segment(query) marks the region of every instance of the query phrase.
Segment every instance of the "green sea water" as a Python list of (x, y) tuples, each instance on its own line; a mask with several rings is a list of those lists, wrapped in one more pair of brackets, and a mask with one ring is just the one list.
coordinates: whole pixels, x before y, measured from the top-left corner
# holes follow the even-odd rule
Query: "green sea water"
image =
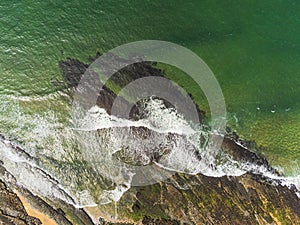
[[(87, 62), (87, 57), (95, 55), (97, 51), (104, 52), (123, 44), (134, 41), (150, 39), (170, 41), (187, 47), (200, 56), (209, 66), (216, 76), (222, 88), (226, 100), (228, 115), (228, 124), (244, 138), (254, 140), (263, 147), (263, 153), (267, 155), (273, 165), (281, 167), (287, 172), (299, 174), (298, 164), (300, 160), (300, 13), (300, 4), (297, 0), (233, 1), (224, 1), (198, 0), (188, 1), (168, 0), (164, 1), (158, 0), (147, 1), (143, 0), (111, 1), (25, 1), (3, 0), (0, 4), (0, 60), (1, 130), (9, 130), (14, 117), (8, 121), (6, 115), (10, 113), (11, 104), (19, 103), (23, 113), (44, 112), (51, 108), (63, 113), (60, 99), (39, 99), (57, 92), (59, 88), (52, 85), (51, 81), (62, 79), (57, 63), (69, 56)], [(178, 82), (194, 95), (201, 108), (209, 110), (203, 95), (192, 82), (176, 69), (166, 68), (168, 76)], [(27, 96), (29, 100), (9, 103), (11, 96), (22, 97)]]

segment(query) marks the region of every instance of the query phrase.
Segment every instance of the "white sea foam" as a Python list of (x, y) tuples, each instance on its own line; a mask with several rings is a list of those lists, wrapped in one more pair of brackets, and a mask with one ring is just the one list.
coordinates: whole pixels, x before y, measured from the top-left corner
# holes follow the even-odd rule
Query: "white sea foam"
[(133, 121), (119, 118), (118, 117), (109, 115), (104, 109), (97, 106), (93, 106), (88, 112), (86, 116), (81, 120), (77, 122), (75, 129), (85, 131), (93, 131), (101, 129), (116, 127), (145, 127), (160, 133), (167, 133), (188, 134), (192, 134), (196, 132), (188, 123), (182, 116), (177, 114), (176, 111), (162, 107), (162, 103), (157, 100), (152, 100), (148, 106), (149, 108), (149, 112), (147, 115), (147, 119), (142, 119), (137, 121)]
[[(105, 110), (95, 106), (91, 108), (81, 121), (73, 121), (75, 127), (71, 128), (60, 122), (53, 111), (37, 114), (25, 114), (14, 99), (13, 101), (2, 101), (0, 108), (2, 120), (12, 128), (6, 134), (16, 137), (30, 156), (45, 157), (57, 160), (61, 162), (70, 162), (75, 157), (74, 149), (78, 149), (84, 159), (88, 159), (95, 172), (106, 179), (110, 180), (116, 184), (115, 188), (104, 189), (97, 200), (93, 196), (93, 189), (87, 189), (81, 192), (75, 191), (79, 188), (75, 182), (76, 173), (63, 170), (61, 176), (56, 174), (56, 180), (46, 175), (52, 174), (51, 168), (47, 167), (40, 161), (38, 166), (36, 161), (17, 152), (13, 147), (16, 143), (6, 140), (0, 141), (0, 155), (5, 167), (17, 180), (19, 184), (40, 195), (59, 198), (74, 205), (75, 207), (94, 206), (98, 204), (105, 204), (119, 200), (124, 193), (130, 188), (133, 175), (132, 170), (121, 163), (116, 162), (113, 155), (122, 149), (129, 147), (132, 154), (128, 157), (133, 157), (138, 154), (143, 164), (147, 165), (152, 161), (147, 154), (155, 147), (167, 147), (171, 149), (169, 153), (162, 156), (159, 162), (153, 162), (158, 167), (170, 171), (194, 174), (201, 173), (208, 176), (217, 177), (228, 175), (233, 176), (239, 176), (249, 171), (266, 176), (271, 179), (277, 180), (279, 184), (289, 186), (293, 184), (300, 189), (300, 177), (281, 177), (269, 171), (264, 167), (260, 167), (254, 164), (241, 163), (233, 160), (231, 156), (224, 154), (220, 157), (222, 161), (216, 159), (216, 154), (222, 154), (206, 144), (200, 144), (200, 137), (207, 139), (210, 134), (199, 127), (193, 126), (175, 111), (164, 107), (160, 101), (152, 100), (148, 105), (148, 114), (142, 120), (134, 121), (123, 119), (107, 114)], [(133, 133), (132, 127), (145, 127), (152, 131), (150, 138), (141, 140)], [(174, 139), (169, 140), (172, 133)]]
[[(129, 146), (133, 146), (142, 151), (147, 148), (147, 143), (139, 140), (131, 140), (129, 132), (131, 132), (130, 127), (145, 127), (161, 134), (165, 134), (164, 138), (169, 133), (179, 134), (181, 138), (177, 138), (172, 146), (172, 151), (158, 162), (154, 162), (157, 166), (170, 171), (181, 172), (192, 174), (202, 173), (207, 176), (215, 177), (228, 176), (239, 176), (249, 172), (262, 175), (266, 177), (277, 181), (277, 184), (288, 186), (292, 184), (299, 188), (299, 178), (282, 177), (269, 170), (264, 166), (259, 166), (255, 164), (243, 163), (234, 160), (230, 155), (210, 149), (210, 146), (206, 146), (202, 149), (200, 149), (199, 139), (200, 135), (208, 137), (207, 133), (200, 129), (192, 127), (181, 117), (173, 111), (173, 114), (168, 112), (161, 106), (161, 102), (153, 102), (148, 106), (153, 108), (147, 110), (151, 113), (147, 117), (139, 121), (132, 121), (115, 117), (107, 114), (105, 110), (101, 109), (96, 106), (91, 109), (81, 123), (82, 127), (78, 127), (78, 130), (84, 131), (92, 131), (101, 130), (99, 135), (104, 135), (106, 141), (104, 145), (109, 147), (108, 152), (104, 151), (104, 155), (116, 153), (116, 149), (121, 148), (121, 143), (125, 143)], [(109, 195), (114, 195), (117, 199), (122, 191), (117, 189), (109, 192)], [(201, 160), (195, 156), (195, 150), (191, 146), (197, 146), (197, 150), (200, 154)], [(221, 155), (222, 161), (217, 161), (215, 157), (220, 153)], [(157, 135), (155, 142), (164, 142)], [(210, 150), (215, 152), (209, 155)], [(91, 151), (98, 150), (94, 147)], [(133, 152), (137, 155), (137, 150)], [(146, 160), (145, 163), (150, 162)]]
[(68, 203), (73, 204), (75, 203), (68, 193), (61, 186), (57, 181), (52, 179), (46, 172), (37, 166), (33, 160), (19, 154), (19, 152), (9, 143), (0, 140), (0, 157), (3, 162), (3, 165), (8, 172), (15, 177), (19, 185), (23, 186), (35, 193), (45, 196), (61, 199)]
[[(145, 110), (149, 112), (143, 119), (136, 121), (118, 118), (107, 114), (105, 110), (96, 106), (92, 107), (82, 121), (77, 121), (75, 130), (80, 131), (80, 135), (83, 140), (87, 142), (84, 147), (88, 152), (90, 157), (95, 159), (95, 155), (93, 156), (92, 152), (100, 152), (96, 150), (101, 147), (101, 152), (105, 152), (105, 156), (110, 155), (121, 149), (124, 145), (131, 149), (134, 154), (139, 154), (145, 158), (145, 165), (150, 161), (143, 154), (149, 147), (166, 145), (171, 148), (171, 152), (160, 161), (157, 165), (171, 171), (178, 171), (193, 174), (202, 173), (209, 176), (240, 175), (246, 172), (238, 167), (238, 163), (228, 157), (227, 161), (224, 160), (224, 165), (217, 165), (213, 166), (215, 159), (208, 151), (215, 151), (215, 149), (210, 149), (210, 146), (204, 146), (201, 150), (199, 141), (201, 137), (208, 138), (208, 134), (202, 130), (198, 126), (193, 127), (180, 115), (174, 110), (164, 108), (161, 100), (152, 100), (147, 105), (148, 109)], [(145, 127), (152, 131), (159, 133), (151, 135), (149, 139), (136, 139), (136, 136), (132, 135), (131, 127)], [(97, 131), (106, 139), (97, 140), (99, 147), (89, 140), (90, 137), (83, 138), (83, 132), (92, 131)], [(171, 142), (167, 139), (170, 133), (175, 134), (179, 134)], [(199, 161), (197, 154), (203, 159)], [(107, 145), (108, 149), (102, 148)], [(112, 164), (114, 162), (105, 161)]]

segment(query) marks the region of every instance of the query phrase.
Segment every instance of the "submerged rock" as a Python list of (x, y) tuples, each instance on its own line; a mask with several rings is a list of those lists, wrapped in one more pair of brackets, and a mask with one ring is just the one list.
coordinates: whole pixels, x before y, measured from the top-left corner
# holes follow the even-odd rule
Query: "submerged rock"
[[(263, 174), (252, 171), (238, 177), (225, 176), (221, 177), (210, 177), (199, 174), (191, 175), (177, 173), (164, 182), (140, 187), (131, 187), (118, 202), (110, 205), (101, 205), (92, 210), (84, 209), (78, 209), (57, 199), (45, 199), (34, 195), (23, 187), (17, 185), (17, 182), (9, 182), (1, 178), (7, 177), (7, 171), (0, 165), (0, 224), (42, 224), (39, 220), (28, 215), (20, 200), (12, 189), (16, 189), (26, 196), (34, 206), (55, 220), (59, 224), (80, 224), (84, 225), (97, 224), (203, 224), (300, 224), (300, 201), (296, 194), (297, 190), (293, 187), (284, 186), (275, 180), (266, 179)], [(241, 144), (237, 135), (226, 136), (222, 145), (223, 150), (229, 154), (235, 159), (246, 164), (251, 164), (262, 167), (272, 174), (279, 175), (275, 169), (270, 166), (266, 158), (259, 154), (252, 151), (250, 144)], [(150, 63), (133, 64), (119, 73), (112, 79), (124, 86), (133, 80), (145, 76), (164, 76), (163, 72), (156, 68)], [(67, 88), (74, 88), (79, 82), (88, 65), (77, 60), (69, 58), (59, 64)], [(105, 86), (99, 94), (97, 104), (110, 114), (113, 101), (117, 94)], [(157, 145), (153, 151), (144, 151), (150, 163), (158, 162), (172, 151), (172, 146)], [(136, 165), (143, 165), (143, 161), (139, 157), (135, 158), (125, 148), (116, 151), (114, 157), (129, 164)], [(145, 140), (156, 133), (149, 128), (142, 127), (131, 127), (130, 131), (133, 139)], [(137, 102), (131, 111), (130, 119), (134, 121), (143, 118), (144, 108)], [(200, 121), (204, 119), (204, 112), (198, 109)], [(194, 151), (196, 157), (201, 162), (201, 155)], [(115, 215), (117, 210), (118, 219), (104, 215)], [(17, 148), (20, 154), (25, 154), (23, 149)], [(168, 134), (170, 139), (177, 134)], [(166, 107), (173, 107), (166, 103)], [(89, 216), (86, 211), (90, 212)]]
[[(293, 224), (300, 221), (300, 202), (294, 190), (284, 186), (272, 184), (272, 182), (266, 182), (266, 178), (261, 174), (248, 172), (248, 173), (239, 177), (219, 177), (221, 178), (208, 177), (200, 174), (196, 175), (192, 175), (176, 174), (167, 182), (157, 184), (144, 187), (132, 187), (121, 199), (119, 205), (119, 214), (124, 217), (124, 221), (132, 220), (144, 224), (254, 224), (277, 223)], [(251, 142), (241, 141), (236, 133), (231, 136), (226, 136), (222, 145), (223, 150), (229, 153), (234, 159), (245, 163), (263, 167), (272, 174), (278, 175), (278, 172), (270, 166), (266, 158), (259, 154), (251, 151)], [(149, 63), (135, 64), (119, 72), (112, 79), (122, 87), (134, 80), (146, 76), (164, 76), (163, 72), (155, 68)], [(105, 86), (98, 97), (98, 105), (103, 108), (109, 113), (116, 94)], [(126, 148), (115, 153), (115, 157), (130, 164), (138, 165), (142, 164), (139, 160), (133, 157), (127, 157)], [(143, 127), (132, 128), (132, 135), (136, 135), (139, 139), (147, 139), (153, 131)], [(147, 155), (154, 161), (158, 162), (163, 155), (169, 153), (173, 149), (165, 148), (154, 150)], [(136, 103), (131, 111), (130, 118), (136, 120), (143, 118), (144, 110), (141, 103)], [(131, 202), (127, 199), (132, 199), (132, 193), (136, 200), (132, 202), (131, 208), (121, 202)], [(64, 77), (73, 76), (78, 76), (76, 71), (81, 69), (75, 69), (75, 73), (65, 73), (63, 69)], [(198, 109), (200, 121), (203, 121), (205, 113)], [(167, 102), (165, 102), (166, 107), (173, 107)], [(80, 64), (82, 70), (86, 65)]]
[[(252, 173), (250, 170), (248, 173), (239, 177), (229, 177), (225, 176), (220, 178), (208, 177), (200, 174), (194, 175), (176, 174), (169, 181), (144, 187), (132, 187), (121, 199), (119, 205), (119, 213), (124, 217), (124, 221), (133, 220), (133, 223), (148, 224), (264, 224), (268, 223), (285, 224), (295, 224), (300, 223), (300, 201), (296, 194), (295, 189), (280, 185), (280, 182), (273, 182), (256, 172)], [(263, 168), (276, 176), (280, 174), (270, 166), (266, 158), (258, 153), (252, 151), (252, 142), (244, 141), (240, 139), (236, 133), (225, 137), (222, 145), (222, 149), (233, 157), (237, 161)], [(125, 78), (120, 79), (122, 71), (115, 77), (115, 81), (119, 82), (124, 85), (133, 80), (141, 77), (150, 75), (155, 71), (154, 75), (165, 76), (162, 72), (155, 69), (148, 64), (136, 64), (127, 69)], [(111, 104), (115, 97), (113, 92), (106, 88), (100, 95), (98, 105), (110, 112)], [(143, 118), (143, 107), (138, 103), (131, 109), (131, 119), (136, 120)], [(144, 128), (135, 128), (133, 133), (137, 133), (140, 139), (147, 138), (151, 132)], [(168, 148), (167, 152), (154, 151), (153, 156), (153, 161), (158, 161), (163, 154), (173, 150)], [(116, 157), (124, 160), (121, 155), (126, 155), (126, 148), (116, 153)], [(133, 194), (136, 200), (132, 201), (131, 209), (124, 202), (129, 202)], [(199, 116), (202, 122), (206, 113), (198, 109)], [(173, 107), (166, 102), (166, 107)], [(128, 163), (135, 163), (138, 161), (134, 160)], [(256, 145), (254, 150), (258, 150)]]

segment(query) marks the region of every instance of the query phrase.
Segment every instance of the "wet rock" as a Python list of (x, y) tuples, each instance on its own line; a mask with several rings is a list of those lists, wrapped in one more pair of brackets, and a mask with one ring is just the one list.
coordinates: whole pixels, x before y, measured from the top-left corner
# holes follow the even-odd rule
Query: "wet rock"
[[(120, 127), (110, 128), (111, 135), (113, 135), (111, 140), (115, 140), (120, 136), (124, 137), (119, 143), (115, 143), (111, 148), (115, 149), (114, 157), (120, 161), (126, 163), (130, 165), (139, 166), (143, 166), (150, 165), (154, 163), (160, 163), (161, 159), (166, 158), (174, 150), (183, 148), (192, 155), (197, 153), (197, 148), (189, 141), (187, 136), (169, 132), (167, 133), (161, 133), (143, 126), (137, 127), (131, 126), (133, 127)], [(98, 130), (99, 136), (103, 134), (103, 130)], [(200, 160), (200, 153), (195, 156)]]
[[(164, 73), (162, 70), (155, 67), (156, 63), (152, 62), (142, 62), (138, 63), (135, 63), (128, 66), (115, 73), (106, 83), (115, 84), (121, 89), (133, 81), (142, 78), (152, 76), (160, 77), (164, 77)], [(59, 67), (63, 76), (63, 81), (67, 88), (72, 88), (76, 87), (79, 83), (82, 76), (87, 69), (89, 65), (81, 62), (76, 59), (68, 58), (64, 61), (59, 61)], [(102, 108), (104, 108), (110, 115), (111, 111), (112, 105), (119, 91), (113, 92), (105, 83), (99, 94), (97, 101), (97, 105)], [(109, 62), (113, 65), (106, 65), (104, 70), (108, 71), (115, 65), (124, 61), (128, 62), (128, 60), (112, 55), (112, 62)], [(205, 117), (205, 113), (202, 109), (201, 111), (197, 105), (196, 109), (198, 113), (200, 122), (204, 122), (203, 121)], [(119, 107), (116, 111), (121, 112), (124, 106), (129, 104), (127, 100), (121, 98), (121, 102)], [(99, 52), (95, 57), (90, 58), (90, 60), (95, 59), (101, 55)], [(135, 110), (134, 107), (138, 107), (138, 102), (133, 108), (133, 114)], [(165, 104), (168, 108), (169, 104), (166, 100)], [(193, 97), (190, 93), (189, 95), (193, 100)], [(161, 88), (162, 90), (167, 91), (165, 88)], [(159, 98), (161, 96), (155, 96)]]
[[(200, 174), (196, 175), (176, 174), (166, 182), (140, 187), (132, 187), (123, 197), (118, 207), (119, 211), (123, 216), (124, 221), (130, 221), (134, 224), (224, 224), (300, 224), (300, 201), (296, 194), (296, 189), (267, 182), (263, 175), (250, 173), (237, 177), (208, 177)], [(12, 192), (3, 181), (0, 181), (0, 224), (40, 224), (39, 220), (28, 215), (17, 195)], [(29, 198), (41, 209), (57, 220), (59, 224), (94, 224), (83, 209), (76, 209), (66, 203), (48, 200), (48, 203), (38, 197), (28, 193)], [(237, 134), (233, 133), (231, 137), (225, 137), (222, 147), (238, 160), (264, 166), (274, 173), (277, 173), (269, 164), (266, 158), (252, 151), (251, 143), (241, 141)], [(123, 86), (135, 79), (145, 76), (163, 76), (163, 72), (153, 67), (150, 63), (133, 65), (124, 69), (122, 77), (119, 73), (113, 80)], [(59, 64), (61, 70), (63, 74), (65, 84), (68, 88), (76, 86), (88, 65), (77, 60), (69, 58)], [(108, 88), (104, 87), (98, 99), (98, 104), (109, 112), (116, 94)], [(146, 128), (133, 130), (133, 134), (145, 140), (150, 134)], [(132, 113), (132, 119), (142, 116), (142, 110), (137, 106)], [(113, 223), (101, 219), (98, 224), (129, 224), (127, 223)], [(162, 154), (158, 153), (152, 156), (152, 160), (159, 160)], [(0, 167), (1, 174), (6, 174), (5, 169)], [(205, 117), (203, 112), (198, 110), (200, 117)], [(76, 218), (71, 221), (66, 218)], [(133, 199), (132, 203), (127, 199)], [(23, 194), (28, 192), (24, 190)]]
[(145, 216), (142, 221), (142, 224), (147, 225), (179, 225), (181, 224), (180, 221), (167, 219), (152, 219), (151, 217)]
[(239, 143), (235, 140), (227, 137), (225, 137), (223, 141), (222, 146), (223, 150), (228, 151), (232, 157), (236, 160), (243, 163), (249, 163), (258, 166), (262, 166), (268, 170), (269, 171), (277, 175), (279, 175), (278, 171), (270, 166), (270, 165), (266, 158), (262, 155), (258, 153), (253, 152), (251, 149), (248, 149)]
[(82, 76), (88, 67), (89, 65), (83, 63), (76, 59), (68, 58), (67, 57), (66, 61), (60, 61), (59, 63), (59, 67), (62, 72), (63, 77), (65, 82), (68, 87), (76, 87), (79, 83)]
[(40, 225), (41, 221), (39, 219), (29, 216), (26, 211), (17, 195), (8, 188), (2, 180), (0, 180), (0, 224), (10, 224), (23, 225), (27, 224), (32, 225)]
[[(273, 223), (292, 224), (296, 224), (300, 223), (300, 202), (296, 195), (296, 190), (285, 186), (277, 185), (267, 180), (263, 175), (250, 172), (240, 177), (219, 177), (221, 178), (207, 177), (201, 174), (195, 175), (176, 174), (168, 181), (144, 187), (132, 187), (125, 195), (122, 199), (130, 198), (133, 194), (136, 198), (131, 208), (120, 206), (119, 211), (127, 215), (126, 220), (131, 219), (143, 224), (260, 224)], [(229, 153), (237, 160), (241, 162), (250, 163), (267, 168), (272, 174), (278, 174), (278, 172), (270, 166), (266, 158), (255, 152), (259, 149), (253, 141), (246, 141), (241, 139), (236, 132), (233, 132), (229, 127), (226, 129), (227, 134), (222, 145), (223, 150)], [(149, 63), (141, 63), (132, 65), (119, 72), (111, 80), (123, 87), (135, 79), (147, 76), (164, 76), (164, 72), (156, 69)], [(109, 88), (105, 87), (100, 94), (98, 101), (98, 105), (106, 109), (109, 113), (116, 94), (112, 92)], [(138, 101), (131, 110), (130, 117), (133, 121), (143, 118), (144, 109)], [(135, 135), (142, 139), (146, 139), (151, 135), (149, 130), (142, 128), (137, 128), (132, 130)], [(78, 71), (82, 71), (87, 65), (79, 64), (80, 69), (74, 68), (74, 73), (69, 72), (69, 70), (62, 70), (64, 77), (73, 76), (80, 76)], [(201, 122), (205, 117), (205, 113), (198, 108), (198, 112)], [(152, 160), (159, 160), (160, 154), (154, 155)], [(73, 80), (77, 80), (67, 78), (66, 81)], [(168, 108), (168, 102), (164, 103)], [(106, 224), (103, 219), (103, 224)]]
[[(182, 174), (177, 174), (172, 177), (172, 182), (167, 182), (144, 187), (136, 188), (137, 192), (137, 200), (133, 208), (134, 215), (140, 215), (142, 221), (152, 221), (148, 224), (162, 224), (167, 221), (171, 224), (175, 221), (180, 221), (181, 224), (262, 224), (270, 223), (297, 224), (300, 222), (300, 202), (295, 193), (295, 192), (284, 186), (277, 186), (262, 182), (256, 175), (257, 180), (253, 178), (253, 174), (246, 174), (240, 177), (224, 177), (218, 178), (208, 177), (199, 174), (194, 176)], [(189, 189), (181, 189), (173, 184), (184, 183), (188, 185)], [(150, 220), (148, 215), (152, 215), (156, 219)]]
[[(39, 219), (29, 216), (26, 211), (21, 201), (17, 195), (12, 190), (16, 191), (22, 195), (29, 202), (31, 206), (39, 211), (43, 214), (54, 220), (57, 224), (62, 225), (70, 225), (74, 224), (83, 225), (92, 225), (94, 224), (89, 216), (83, 209), (77, 209), (73, 206), (61, 201), (57, 199), (43, 199), (40, 197), (31, 193), (31, 192), (24, 187), (18, 185), (15, 179), (4, 167), (0, 165), (0, 169), (4, 173), (0, 173), (0, 225), (4, 220), (4, 224), (8, 224), (12, 223), (17, 225), (22, 224), (32, 225), (41, 224), (41, 221)], [(71, 221), (66, 217), (71, 217)]]

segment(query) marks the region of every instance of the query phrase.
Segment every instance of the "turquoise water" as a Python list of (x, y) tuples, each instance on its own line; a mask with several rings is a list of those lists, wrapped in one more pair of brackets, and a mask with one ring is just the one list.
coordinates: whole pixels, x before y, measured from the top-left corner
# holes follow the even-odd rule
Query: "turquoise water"
[[(199, 55), (210, 67), (218, 79), (223, 90), (227, 105), (229, 125), (240, 133), (242, 137), (255, 140), (264, 147), (264, 152), (274, 165), (281, 166), (290, 170), (295, 167), (300, 159), (300, 43), (300, 4), (296, 1), (208, 1), (157, 1), (62, 1), (45, 2), (19, 1), (1, 1), (0, 6), (0, 87), (2, 109), (8, 100), (7, 96), (27, 96), (31, 97), (46, 96), (57, 91), (50, 81), (62, 78), (57, 63), (67, 57), (73, 57), (84, 61), (98, 51), (103, 52), (122, 44), (133, 41), (151, 39), (170, 41), (188, 47)], [(48, 101), (41, 101), (19, 102), (24, 113), (44, 111), (51, 107), (61, 112), (61, 104), (53, 100)], [(197, 96), (199, 102), (204, 102), (202, 108), (208, 109), (196, 87), (184, 79), (181, 84)], [(11, 126), (9, 122), (2, 120), (1, 128), (4, 129)], [(7, 110), (2, 110), (1, 115), (3, 119), (8, 114)], [(170, 71), (169, 77), (178, 77)]]

